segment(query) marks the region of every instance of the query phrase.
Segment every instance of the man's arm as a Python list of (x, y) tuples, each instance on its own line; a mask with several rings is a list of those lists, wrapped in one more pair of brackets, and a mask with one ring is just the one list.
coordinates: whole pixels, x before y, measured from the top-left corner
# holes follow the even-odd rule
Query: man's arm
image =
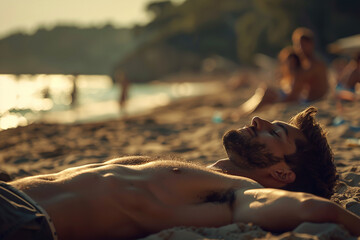
[(301, 78), (305, 77), (299, 74), (296, 74), (295, 78), (294, 76), (294, 81), (293, 86), (291, 90), (288, 95), (287, 95), (285, 99), (283, 99), (283, 102), (289, 102), (298, 101), (298, 100), (300, 97), (301, 92), (303, 91), (304, 85), (304, 80)]
[(349, 211), (345, 209), (338, 205), (336, 205), (333, 203), (335, 205), (336, 217), (334, 222), (338, 224), (343, 225), (352, 235), (356, 236), (360, 236), (360, 217)]
[(304, 221), (311, 222), (319, 223), (328, 222), (335, 223), (341, 225), (350, 232), (353, 236), (360, 236), (360, 217), (349, 211), (337, 204), (326, 199), (318, 197), (312, 197), (305, 200), (302, 204), (302, 210), (304, 214)]
[(344, 80), (346, 81), (346, 85), (345, 86), (351, 89), (354, 89), (355, 91), (355, 87), (357, 83), (360, 83), (360, 75), (359, 71), (360, 71), (359, 69), (355, 69), (349, 74), (348, 79)]
[(292, 192), (275, 189), (253, 189), (247, 190), (236, 199), (234, 217), (234, 221), (251, 222), (258, 225), (267, 230), (274, 231), (288, 231), (293, 229), (303, 222), (325, 223), (330, 222), (343, 225), (352, 235), (360, 236), (360, 218), (354, 214), (332, 202), (326, 199), (309, 194)]
[(319, 68), (318, 69), (316, 72), (318, 73), (317, 75), (318, 81), (322, 82), (325, 83), (323, 82), (328, 82), (328, 78), (327, 67), (325, 63), (321, 61), (318, 61)]

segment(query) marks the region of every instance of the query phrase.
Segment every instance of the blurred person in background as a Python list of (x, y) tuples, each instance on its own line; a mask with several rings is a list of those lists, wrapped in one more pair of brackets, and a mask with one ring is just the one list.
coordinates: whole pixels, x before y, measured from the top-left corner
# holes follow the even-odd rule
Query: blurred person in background
[(334, 75), (335, 85), (339, 83), (340, 81), (341, 76), (343, 73), (345, 69), (348, 64), (349, 63), (347, 59), (338, 57), (340, 58), (338, 58), (334, 59), (331, 63), (331, 68), (333, 72)]
[(308, 101), (312, 101), (320, 99), (324, 97), (327, 93), (329, 89), (329, 84), (327, 76), (327, 67), (321, 60), (316, 57), (314, 49), (315, 45), (314, 40), (314, 33), (308, 28), (302, 27), (295, 29), (292, 35), (293, 46), (295, 51), (298, 55), (300, 57), (301, 65), (307, 76), (306, 77), (307, 94), (306, 99)]
[(264, 84), (258, 88), (253, 96), (247, 101), (239, 107), (238, 111), (234, 112), (232, 116), (233, 120), (239, 119), (241, 115), (249, 114), (257, 110), (266, 105), (274, 103), (285, 102), (307, 102), (306, 95), (303, 93), (307, 91), (307, 84), (308, 80), (306, 79), (308, 75), (306, 74), (301, 65), (300, 57), (296, 53), (294, 49), (290, 45), (281, 50), (278, 56), (278, 60), (280, 67), (280, 79), (278, 87), (270, 87)]
[(265, 84), (257, 89), (255, 93), (250, 99), (240, 106), (236, 112), (231, 115), (232, 120), (237, 120), (243, 115), (247, 115), (266, 105), (281, 102), (293, 102), (306, 103), (323, 98), (328, 93), (329, 85), (327, 75), (327, 69), (324, 63), (315, 56), (314, 51), (314, 45), (313, 32), (306, 28), (296, 28), (292, 35), (293, 47), (286, 47), (279, 52), (278, 59), (280, 66), (281, 78), (279, 87), (274, 89)]
[(356, 100), (356, 86), (360, 81), (360, 52), (357, 52), (354, 56), (354, 57), (348, 64), (344, 69), (339, 78), (339, 81), (336, 87), (336, 96), (338, 99), (351, 101)]
[(116, 71), (115, 76), (115, 82), (118, 83), (118, 84), (120, 88), (119, 103), (121, 113), (122, 112), (124, 112), (126, 108), (126, 104), (128, 97), (128, 93), (130, 85), (130, 83), (125, 72), (124, 71), (119, 69), (119, 70)]
[(300, 57), (296, 53), (293, 48), (289, 46), (281, 50), (278, 56), (280, 67), (281, 76), (280, 83), (279, 96), (277, 101), (285, 102), (302, 101), (302, 100), (306, 101), (305, 96), (300, 96), (306, 87), (306, 75), (301, 65)]
[(75, 106), (77, 103), (78, 92), (77, 89), (77, 82), (78, 74), (76, 73), (72, 75), (72, 82), (71, 99), (71, 107), (75, 107)]

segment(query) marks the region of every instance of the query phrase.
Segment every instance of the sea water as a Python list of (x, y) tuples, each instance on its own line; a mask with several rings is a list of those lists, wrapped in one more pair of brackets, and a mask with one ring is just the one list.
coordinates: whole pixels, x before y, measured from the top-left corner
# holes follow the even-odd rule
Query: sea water
[(73, 102), (74, 76), (70, 75), (48, 75), (40, 74), (38, 75), (0, 75), (0, 130), (26, 125), (36, 121), (63, 123), (73, 123), (92, 122), (111, 119), (115, 119), (127, 115), (132, 115), (151, 111), (153, 108), (166, 105), (176, 99), (211, 93), (216, 91), (219, 86), (215, 83), (191, 83), (187, 82), (179, 83), (160, 83), (138, 84), (131, 84), (129, 89), (128, 98), (125, 109), (120, 109), (119, 101), (120, 97), (121, 87), (113, 83), (110, 77), (103, 75), (82, 75), (76, 76), (76, 98)]

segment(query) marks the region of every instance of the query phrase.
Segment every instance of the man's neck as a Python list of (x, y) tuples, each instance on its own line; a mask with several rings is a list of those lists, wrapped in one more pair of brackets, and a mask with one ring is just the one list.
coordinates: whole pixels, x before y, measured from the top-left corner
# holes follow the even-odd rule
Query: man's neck
[(314, 53), (308, 54), (306, 54), (303, 52), (302, 51), (300, 55), (301, 61), (306, 61), (313, 62), (315, 59), (315, 57)]
[(253, 178), (251, 176), (253, 175), (251, 170), (247, 169), (243, 169), (238, 166), (231, 161), (227, 158), (223, 159), (221, 159), (217, 161), (213, 164), (207, 166), (207, 168), (209, 168), (213, 170), (228, 174), (240, 176), (249, 178)]
[(217, 161), (213, 164), (207, 166), (207, 168), (220, 172), (227, 174), (239, 176), (251, 179), (257, 182), (263, 186), (266, 187), (268, 182), (272, 180), (270, 176), (267, 172), (260, 169), (254, 169), (242, 168), (237, 165), (231, 161), (227, 158), (223, 159), (221, 159)]

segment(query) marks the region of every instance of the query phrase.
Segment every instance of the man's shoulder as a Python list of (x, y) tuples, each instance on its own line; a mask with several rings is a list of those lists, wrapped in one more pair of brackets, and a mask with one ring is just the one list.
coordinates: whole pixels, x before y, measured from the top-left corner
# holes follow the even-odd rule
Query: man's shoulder
[(111, 164), (130, 165), (140, 165), (153, 162), (163, 163), (168, 162), (166, 163), (173, 162), (187, 162), (186, 160), (179, 158), (178, 158), (171, 156), (125, 156), (121, 157), (115, 158), (105, 161), (106, 164)]

